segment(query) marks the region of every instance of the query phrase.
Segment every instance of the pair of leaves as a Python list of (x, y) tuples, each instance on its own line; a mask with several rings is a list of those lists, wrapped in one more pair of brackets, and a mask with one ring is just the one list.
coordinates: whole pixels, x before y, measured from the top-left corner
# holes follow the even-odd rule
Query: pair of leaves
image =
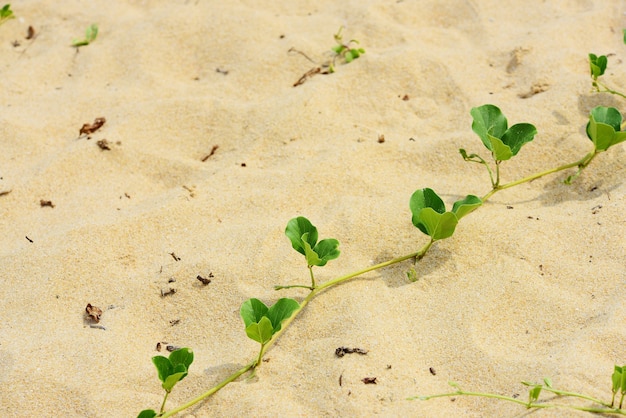
[(499, 108), (493, 105), (488, 104), (471, 109), (471, 114), (473, 118), (472, 129), (481, 139), (486, 148), (491, 151), (495, 160), (500, 161), (508, 160), (517, 154), (525, 143), (532, 141), (537, 132), (536, 128), (532, 124), (522, 123), (514, 125), (509, 128), (507, 120)]
[(287, 298), (281, 298), (275, 304), (268, 308), (265, 304), (258, 299), (252, 298), (243, 303), (240, 309), (240, 314), (245, 324), (247, 336), (263, 345), (270, 341), (273, 335), (281, 329), (282, 322), (291, 317), (294, 312), (301, 307), (299, 303), (293, 299)]
[(612, 375), (612, 390), (613, 396), (611, 406), (614, 406), (615, 402), (615, 395), (619, 392), (621, 392), (621, 399), (618, 406), (620, 410), (623, 405), (623, 400), (626, 393), (626, 365), (622, 367), (615, 365), (614, 368), (614, 372)]
[(621, 131), (622, 116), (616, 108), (599, 106), (591, 110), (589, 123), (587, 125), (586, 131), (589, 138), (594, 144), (596, 151), (605, 151), (610, 147), (619, 143), (626, 141), (626, 132)]
[(157, 369), (159, 378), (165, 391), (169, 393), (175, 385), (178, 382), (188, 375), (188, 369), (194, 358), (194, 355), (192, 350), (188, 348), (181, 348), (170, 353), (169, 358), (162, 356), (156, 356), (152, 358), (152, 360)]
[(455, 202), (451, 211), (446, 211), (445, 205), (441, 198), (430, 188), (424, 188), (414, 192), (410, 200), (410, 207), (412, 214), (412, 220), (413, 224), (434, 241), (452, 236), (460, 219), (479, 207), (483, 203), (479, 197), (472, 195), (468, 195), (463, 199)]
[(603, 75), (606, 69), (608, 61), (607, 57), (603, 55), (597, 56), (591, 53), (589, 55), (589, 59), (591, 75), (594, 81), (599, 77)]
[(1, 24), (7, 21), (7, 20), (15, 18), (13, 12), (10, 8), (10, 4), (5, 4), (0, 10), (0, 24)]
[(95, 24), (91, 24), (86, 30), (85, 34), (85, 38), (81, 40), (76, 39), (72, 42), (72, 46), (77, 47), (84, 46), (88, 45), (96, 39), (98, 34), (98, 26)]
[[(336, 54), (343, 57), (346, 63), (349, 63), (355, 59), (359, 58), (366, 51), (362, 48), (351, 48), (348, 46), (340, 44), (331, 48)], [(359, 43), (355, 40), (351, 40), (350, 43)]]
[(303, 217), (298, 217), (290, 220), (287, 225), (285, 233), (290, 240), (294, 249), (305, 256), (307, 261), (307, 266), (324, 266), (330, 260), (335, 259), (339, 256), (340, 252), (338, 248), (339, 242), (335, 239), (327, 239), (317, 242), (318, 236), (317, 228), (311, 224), (309, 220)]

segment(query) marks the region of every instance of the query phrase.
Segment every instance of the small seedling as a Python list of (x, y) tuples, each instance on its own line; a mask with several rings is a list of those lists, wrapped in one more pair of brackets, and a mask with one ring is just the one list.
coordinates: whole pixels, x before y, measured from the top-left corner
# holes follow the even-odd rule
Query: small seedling
[(77, 39), (73, 40), (72, 45), (73, 46), (78, 48), (79, 47), (88, 45), (97, 39), (98, 32), (98, 28), (97, 24), (93, 24), (86, 28), (85, 34), (85, 38), (81, 40)]
[(13, 12), (10, 8), (10, 4), (5, 4), (0, 10), (0, 25), (11, 19), (15, 18)]
[[(176, 384), (187, 376), (189, 368), (194, 359), (193, 350), (186, 348), (180, 348), (170, 353), (169, 358), (162, 356), (155, 356), (151, 359), (157, 370), (159, 379), (162, 383), (162, 387), (166, 392), (161, 406), (159, 414), (163, 413), (168, 396)], [(158, 415), (156, 411), (152, 410), (142, 410), (137, 418), (152, 418)]]
[(337, 59), (343, 60), (344, 63), (349, 63), (358, 58), (365, 53), (365, 49), (354, 46), (359, 44), (359, 40), (352, 39), (347, 43), (343, 43), (343, 37), (342, 32), (345, 27), (341, 26), (336, 34), (334, 34), (334, 38), (337, 44), (330, 49), (335, 53), (332, 62), (329, 66), (328, 73), (332, 73), (335, 72), (335, 63)]
[[(462, 390), (458, 384), (453, 381), (448, 384), (457, 390), (450, 393), (445, 393), (427, 396), (419, 396), (408, 398), (410, 400), (428, 400), (443, 397), (472, 396), (498, 399), (518, 404), (524, 406), (528, 409), (537, 408), (561, 408), (570, 409), (600, 414), (607, 414), (626, 415), (626, 410), (622, 409), (624, 397), (626, 394), (626, 366), (621, 367), (616, 365), (611, 379), (612, 383), (612, 398), (610, 403), (592, 397), (584, 394), (561, 390), (554, 388), (551, 379), (544, 378), (543, 383), (521, 382), (525, 386), (529, 387), (528, 402), (517, 398), (492, 393), (470, 392)], [(544, 400), (538, 399), (543, 391), (552, 393), (560, 397), (576, 398), (592, 402), (601, 406), (582, 406), (570, 404), (548, 403)], [(619, 404), (616, 403), (616, 394), (621, 394)]]
[(508, 128), (508, 123), (506, 118), (499, 108), (493, 105), (488, 104), (471, 109), (471, 115), (473, 118), (472, 129), (480, 138), (485, 146), (491, 153), (496, 166), (496, 174), (495, 179), (489, 165), (483, 158), (476, 154), (467, 155), (464, 149), (459, 150), (465, 161), (476, 162), (485, 165), (490, 177), (493, 189), (498, 188), (500, 181), (500, 165), (502, 161), (508, 160), (517, 155), (523, 145), (528, 142), (532, 141), (537, 132), (536, 128), (532, 124), (526, 123), (522, 123), (514, 125)]
[(312, 290), (316, 288), (315, 278), (312, 270), (313, 266), (324, 266), (329, 261), (337, 258), (341, 254), (338, 248), (339, 242), (335, 239), (327, 239), (317, 242), (318, 236), (317, 228), (311, 224), (309, 220), (303, 217), (298, 217), (290, 220), (286, 228), (285, 233), (290, 240), (294, 249), (305, 256), (311, 279), (311, 285), (309, 288)]
[(287, 298), (282, 298), (269, 308), (262, 302), (256, 298), (252, 298), (243, 303), (240, 309), (240, 314), (244, 322), (246, 328), (245, 330), (248, 337), (260, 343), (261, 347), (255, 367), (259, 367), (267, 344), (272, 338), (281, 328), (283, 322), (292, 316), (292, 314), (300, 308), (300, 304), (296, 300)]
[(410, 207), (412, 214), (412, 223), (425, 234), (431, 237), (431, 243), (438, 240), (447, 238), (452, 236), (460, 219), (475, 210), (482, 204), (482, 200), (478, 197), (473, 195), (468, 195), (463, 199), (455, 202), (451, 211), (446, 211), (445, 205), (441, 198), (430, 188), (425, 188), (416, 191), (411, 197), (410, 202)]

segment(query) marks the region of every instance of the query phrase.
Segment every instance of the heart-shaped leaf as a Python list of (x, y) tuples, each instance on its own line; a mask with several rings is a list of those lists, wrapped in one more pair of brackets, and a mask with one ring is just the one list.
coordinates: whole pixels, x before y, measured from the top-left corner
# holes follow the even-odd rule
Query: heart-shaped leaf
[(410, 202), (410, 207), (412, 214), (412, 223), (423, 232), (434, 240), (447, 238), (453, 234), (458, 222), (457, 216), (451, 212), (446, 212), (444, 203), (440, 197), (430, 188), (425, 188), (416, 191), (411, 197)]
[(298, 217), (290, 220), (287, 225), (285, 233), (290, 240), (293, 248), (305, 256), (307, 261), (308, 266), (325, 266), (329, 260), (336, 259), (340, 253), (338, 249), (339, 243), (336, 239), (325, 239), (317, 243), (318, 235), (317, 228), (311, 224), (309, 220), (303, 217)]
[(246, 327), (246, 333), (249, 338), (262, 344), (266, 344), (271, 338), (273, 334), (273, 328), (270, 319), (264, 315), (258, 323), (253, 323)]
[(296, 300), (288, 298), (281, 298), (273, 305), (268, 309), (267, 316), (270, 320), (273, 327), (273, 334), (281, 329), (282, 322), (287, 319), (290, 318), (295, 311), (300, 308), (299, 304)]
[(473, 118), (472, 129), (481, 139), (487, 149), (492, 150), (492, 146), (489, 137), (501, 138), (507, 130), (507, 120), (498, 107), (488, 104), (471, 109), (470, 113)]
[(317, 242), (318, 236), (317, 228), (311, 224), (309, 220), (303, 217), (298, 217), (290, 220), (287, 225), (285, 232), (286, 235), (290, 240), (294, 249), (304, 255), (306, 255), (302, 238), (304, 234), (308, 234), (306, 240), (309, 244), (311, 248), (314, 248)]
[(467, 195), (464, 199), (457, 201), (453, 204), (452, 213), (454, 213), (458, 220), (470, 213), (482, 205), (482, 201), (479, 197), (472, 195)]
[(608, 61), (606, 56), (603, 55), (598, 57), (594, 54), (589, 53), (589, 58), (591, 75), (594, 80), (603, 75), (606, 69)]
[(472, 129), (481, 139), (486, 148), (492, 151), (495, 161), (501, 161), (508, 160), (517, 154), (525, 143), (532, 141), (537, 132), (535, 127), (532, 124), (524, 123), (517, 124), (507, 129), (508, 123), (506, 118), (498, 107), (488, 104), (470, 110), (473, 118)]
[(162, 383), (162, 387), (168, 392), (170, 392), (176, 383), (184, 378), (188, 373), (188, 369), (193, 361), (193, 351), (187, 348), (182, 348), (172, 352), (168, 358), (161, 356), (156, 356), (151, 359), (157, 369), (159, 379)]
[(240, 314), (243, 320), (246, 327), (247, 327), (253, 323), (257, 323), (266, 315), (268, 311), (268, 307), (262, 302), (259, 299), (253, 298), (248, 300), (243, 303), (240, 309)]
[(152, 410), (143, 410), (138, 414), (137, 418), (153, 418), (157, 416), (157, 415), (156, 411)]
[(591, 111), (589, 123), (587, 125), (587, 135), (594, 144), (596, 151), (605, 151), (610, 147), (626, 140), (626, 132), (621, 131), (621, 127), (622, 117), (619, 111), (615, 108), (598, 106)]

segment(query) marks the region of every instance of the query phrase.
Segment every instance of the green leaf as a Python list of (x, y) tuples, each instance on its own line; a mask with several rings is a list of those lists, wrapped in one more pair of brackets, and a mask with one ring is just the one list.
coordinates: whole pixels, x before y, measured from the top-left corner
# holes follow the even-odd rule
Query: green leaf
[(187, 371), (179, 371), (168, 376), (162, 384), (163, 389), (167, 392), (169, 393), (177, 383), (181, 380), (187, 375)]
[[(532, 141), (537, 132), (535, 127), (531, 124), (525, 123), (517, 124), (507, 129), (508, 123), (506, 118), (498, 107), (488, 104), (472, 109), (470, 112), (473, 118), (472, 129), (481, 139), (486, 148), (492, 151), (495, 161), (502, 161), (507, 160), (518, 153), (522, 146), (527, 142)], [(464, 159), (467, 159), (463, 153)]]
[(91, 24), (86, 30), (86, 39), (88, 43), (94, 42), (97, 37), (98, 33), (98, 26), (95, 24)]
[(421, 223), (427, 231), (427, 235), (431, 236), (433, 240), (445, 239), (453, 235), (455, 229), (458, 222), (456, 215), (451, 212), (446, 212), (442, 214), (436, 212), (431, 208), (425, 208), (421, 210), (419, 215)]
[(268, 312), (268, 307), (262, 302), (259, 299), (253, 298), (248, 300), (243, 303), (240, 309), (240, 315), (242, 318), (246, 327), (247, 327), (254, 323), (258, 323)]
[(443, 239), (452, 236), (456, 227), (458, 220), (455, 214), (451, 212), (446, 212), (446, 207), (440, 197), (432, 189), (426, 188), (420, 190), (416, 190), (411, 197), (409, 204), (413, 215), (412, 220), (413, 224), (421, 231), (435, 240)]
[(151, 410), (145, 410), (141, 411), (137, 417), (138, 418), (153, 418), (157, 416), (157, 415), (156, 411), (149, 409)]
[(612, 380), (612, 390), (613, 394), (617, 393), (621, 388), (622, 378), (623, 368), (616, 365), (615, 364), (614, 371), (611, 378)]
[(180, 365), (183, 365), (187, 370), (194, 359), (194, 354), (192, 350), (188, 348), (181, 348), (174, 351), (169, 355), (169, 359), (175, 369)]
[(626, 132), (620, 131), (621, 127), (622, 116), (617, 109), (610, 107), (606, 107), (598, 106), (591, 111), (589, 123), (587, 125), (586, 131), (589, 138), (594, 144), (596, 151), (605, 151), (610, 147), (626, 140)]
[(311, 246), (307, 241), (308, 232), (302, 236), (302, 240), (304, 247), (306, 260), (308, 266), (322, 266), (326, 263), (322, 260)]
[(520, 123), (512, 126), (506, 131), (502, 137), (502, 142), (510, 148), (513, 156), (517, 154), (525, 143), (532, 141), (537, 133), (537, 131), (534, 125), (527, 123)]
[(285, 232), (286, 235), (290, 240), (294, 249), (304, 255), (306, 255), (302, 238), (304, 234), (308, 234), (306, 239), (312, 249), (315, 247), (318, 237), (317, 228), (311, 224), (311, 222), (306, 218), (302, 217), (298, 217), (290, 220), (287, 225)]
[(15, 17), (12, 10), (10, 10), (10, 4), (5, 4), (0, 10), (0, 24), (1, 24), (10, 19), (16, 18)]
[(314, 250), (323, 264), (315, 264), (319, 266), (323, 266), (329, 261), (338, 258), (340, 254), (338, 247), (339, 245), (339, 241), (335, 239), (324, 239), (316, 245)]
[(542, 385), (535, 385), (529, 392), (529, 404), (536, 402), (538, 399), (543, 387)]
[(472, 195), (467, 195), (464, 199), (457, 201), (453, 204), (452, 213), (454, 213), (458, 220), (467, 215), (482, 205), (482, 201), (479, 197)]
[(264, 345), (270, 340), (273, 334), (273, 329), (271, 321), (268, 317), (264, 316), (258, 323), (253, 323), (246, 327), (246, 333), (248, 337)]
[(603, 55), (598, 57), (594, 54), (589, 53), (589, 59), (591, 75), (594, 80), (603, 75), (606, 69), (608, 61), (606, 56)]
[(300, 308), (299, 304), (296, 300), (288, 298), (281, 298), (273, 305), (269, 309), (267, 313), (267, 318), (269, 318), (273, 327), (273, 333), (275, 333), (281, 329), (281, 325), (283, 321), (291, 317), (296, 310)]
[(169, 376), (173, 373), (174, 367), (169, 359), (163, 356), (152, 356), (152, 361), (155, 366), (157, 370), (159, 379), (161, 382), (165, 382), (168, 376)]
[(506, 117), (502, 113), (499, 108), (493, 105), (488, 104), (478, 107), (472, 108), (470, 113), (473, 118), (472, 129), (481, 139), (487, 149), (492, 150), (489, 135), (500, 139), (506, 131), (508, 126)]
[(513, 155), (513, 154), (509, 146), (505, 144), (501, 139), (490, 135), (487, 136), (491, 144), (492, 153), (495, 160), (502, 161), (509, 160)]

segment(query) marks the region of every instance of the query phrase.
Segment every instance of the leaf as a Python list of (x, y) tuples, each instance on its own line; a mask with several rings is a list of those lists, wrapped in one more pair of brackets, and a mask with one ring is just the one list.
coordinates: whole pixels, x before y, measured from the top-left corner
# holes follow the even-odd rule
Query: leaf
[(155, 366), (157, 370), (159, 379), (161, 382), (165, 382), (168, 376), (170, 376), (173, 372), (174, 368), (170, 360), (163, 356), (152, 356), (152, 361)]
[(323, 264), (315, 264), (321, 266), (325, 265), (329, 261), (338, 258), (340, 254), (338, 247), (339, 245), (339, 241), (335, 239), (324, 239), (318, 243), (315, 247), (314, 251), (317, 253), (318, 257), (322, 260)]
[(510, 148), (513, 156), (517, 154), (525, 143), (532, 141), (537, 133), (537, 131), (534, 125), (527, 123), (520, 123), (512, 126), (506, 131), (502, 137), (502, 142)]
[(179, 371), (168, 376), (164, 382), (162, 384), (163, 389), (167, 392), (171, 392), (171, 391), (175, 385), (187, 375), (187, 371)]
[(188, 348), (181, 348), (174, 351), (169, 355), (169, 359), (175, 369), (179, 365), (183, 365), (187, 370), (194, 359), (194, 354), (192, 350)]
[(138, 418), (153, 418), (157, 416), (157, 415), (156, 411), (149, 409), (151, 410), (144, 410), (139, 413), (137, 417)]
[(479, 197), (472, 195), (467, 195), (464, 199), (457, 201), (453, 204), (452, 213), (454, 213), (458, 220), (467, 215), (482, 205), (482, 201)]
[(268, 317), (264, 316), (258, 323), (253, 323), (246, 327), (246, 333), (248, 337), (264, 345), (270, 340), (273, 334), (273, 329), (271, 321)]
[(513, 154), (509, 146), (505, 144), (501, 139), (490, 135), (488, 135), (488, 140), (489, 138), (492, 148), (492, 152), (494, 159), (498, 161), (502, 161), (509, 160), (513, 155)]
[(318, 237), (317, 228), (311, 224), (309, 220), (303, 217), (298, 217), (290, 220), (287, 225), (285, 232), (286, 235), (290, 240), (294, 249), (304, 255), (306, 255), (305, 252), (302, 238), (304, 234), (308, 234), (306, 239), (311, 248), (315, 247)]
[(621, 388), (622, 374), (622, 368), (616, 365), (615, 364), (614, 371), (611, 378), (612, 380), (612, 390), (613, 394), (617, 393), (620, 389)]
[(529, 404), (533, 404), (532, 403), (537, 401), (542, 390), (543, 386), (541, 385), (535, 385), (529, 392)]
[(240, 315), (242, 318), (246, 327), (246, 328), (252, 324), (257, 323), (266, 315), (268, 311), (268, 307), (262, 302), (259, 299), (253, 298), (248, 300), (243, 303), (240, 309)]
[(413, 215), (412, 220), (413, 224), (423, 232), (434, 240), (443, 239), (452, 235), (458, 222), (456, 215), (454, 213), (445, 211), (445, 205), (439, 196), (430, 187), (415, 191), (411, 197), (410, 202), (410, 208)]
[(444, 239), (452, 236), (458, 222), (456, 215), (451, 212), (446, 212), (442, 214), (437, 213), (431, 208), (426, 208), (421, 210), (419, 216), (422, 224), (428, 232), (426, 233), (434, 240)]
[(273, 327), (273, 333), (275, 333), (281, 329), (281, 325), (283, 321), (291, 317), (294, 312), (300, 308), (300, 304), (296, 300), (288, 298), (280, 298), (274, 305), (270, 307), (267, 313), (267, 317), (270, 320)]
[(86, 41), (89, 43), (93, 42), (97, 38), (98, 32), (98, 26), (95, 24), (91, 24), (86, 30)]
[(492, 150), (492, 145), (489, 136), (500, 138), (503, 136), (506, 131), (508, 126), (506, 117), (502, 113), (499, 108), (493, 105), (488, 104), (478, 107), (472, 108), (470, 113), (473, 118), (472, 129), (481, 139), (487, 149)]
[(610, 147), (626, 140), (626, 132), (620, 131), (621, 127), (622, 116), (617, 109), (610, 107), (605, 107), (599, 106), (591, 110), (589, 123), (587, 125), (586, 131), (589, 138), (594, 144), (596, 151), (605, 151)]
[(589, 53), (589, 61), (590, 65), (591, 75), (594, 80), (603, 75), (606, 69), (608, 61), (606, 56), (603, 55), (598, 57), (594, 54)]

